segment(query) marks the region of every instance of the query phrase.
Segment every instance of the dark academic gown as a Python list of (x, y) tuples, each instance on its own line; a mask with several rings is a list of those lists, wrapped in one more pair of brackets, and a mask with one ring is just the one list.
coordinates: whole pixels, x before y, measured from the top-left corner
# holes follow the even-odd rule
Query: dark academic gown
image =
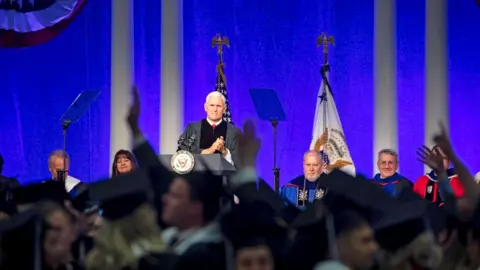
[(292, 180), (287, 184), (282, 187), (280, 191), (280, 195), (284, 201), (299, 208), (303, 210), (308, 205), (318, 200), (322, 199), (325, 194), (326, 190), (326, 186), (321, 183), (319, 179), (313, 182), (306, 180), (304, 175), (300, 175)]
[(382, 187), (386, 193), (392, 196), (396, 196), (400, 193), (403, 188), (411, 188), (413, 185), (410, 181), (398, 173), (396, 173), (391, 176), (386, 178), (382, 178), (381, 179), (380, 174), (376, 174), (372, 182)]
[[(436, 204), (439, 206), (443, 206), (444, 203), (440, 195), (440, 193), (437, 176), (435, 174), (433, 170), (431, 172), (425, 175), (418, 178), (413, 188), (414, 192), (423, 198)], [(458, 197), (462, 197), (464, 194), (464, 189), (458, 177), (453, 168), (447, 170), (447, 174), (452, 188), (455, 196)]]
[[(133, 152), (137, 160), (140, 167), (145, 168), (149, 168), (150, 178), (155, 180), (151, 184), (155, 194), (154, 202), (158, 214), (159, 225), (163, 228), (167, 227), (161, 220), (163, 204), (162, 197), (168, 190), (170, 184), (173, 179), (173, 174), (158, 160), (157, 156), (148, 141), (146, 141), (134, 148)], [(191, 246), (187, 251), (180, 255), (176, 264), (175, 269), (184, 270), (190, 269), (221, 270), (225, 269), (225, 251), (222, 244), (210, 243), (200, 243)]]
[[(240, 168), (240, 160), (238, 154), (238, 136), (241, 131), (236, 127), (230, 123), (223, 121), (217, 126), (214, 129), (205, 118), (204, 120), (193, 122), (188, 124), (184, 132), (180, 137), (179, 141), (183, 146), (179, 145), (179, 150), (187, 150), (194, 154), (200, 154), (203, 149), (208, 149), (218, 138), (222, 136), (225, 142), (225, 146), (230, 152), (231, 156), (236, 168)], [(188, 144), (188, 147), (184, 146)]]

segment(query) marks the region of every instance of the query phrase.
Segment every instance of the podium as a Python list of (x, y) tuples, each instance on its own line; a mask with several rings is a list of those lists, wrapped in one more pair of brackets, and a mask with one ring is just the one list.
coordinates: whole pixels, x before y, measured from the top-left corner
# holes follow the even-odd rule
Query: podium
[[(224, 159), (220, 154), (192, 154), (195, 160), (195, 164), (193, 170), (198, 172), (210, 170), (214, 175), (224, 176), (228, 176), (232, 174), (236, 171), (235, 167)], [(166, 167), (173, 171), (171, 167), (171, 161), (173, 154), (166, 154), (164, 155), (160, 155), (159, 158), (160, 162)]]

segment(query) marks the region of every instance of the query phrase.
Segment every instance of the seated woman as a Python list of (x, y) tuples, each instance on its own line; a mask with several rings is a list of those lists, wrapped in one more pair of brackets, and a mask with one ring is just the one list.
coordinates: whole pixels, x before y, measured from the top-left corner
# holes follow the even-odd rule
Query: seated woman
[(123, 174), (133, 171), (137, 166), (137, 162), (134, 156), (131, 152), (127, 150), (121, 149), (115, 155), (114, 160), (112, 166), (112, 176), (116, 175)]

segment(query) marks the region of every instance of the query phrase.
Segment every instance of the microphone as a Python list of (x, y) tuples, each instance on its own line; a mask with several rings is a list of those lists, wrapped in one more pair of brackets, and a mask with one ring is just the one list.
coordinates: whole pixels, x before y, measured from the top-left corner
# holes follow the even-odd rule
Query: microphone
[(57, 170), (57, 180), (62, 181), (60, 182), (65, 182), (66, 180), (66, 171), (64, 170)]
[(196, 135), (194, 134), (193, 134), (189, 137), (187, 145), (189, 150), (190, 148), (191, 150), (191, 148), (193, 145), (196, 139)]
[(180, 136), (180, 137), (177, 143), (177, 151), (184, 150), (185, 150), (185, 138), (184, 136)]

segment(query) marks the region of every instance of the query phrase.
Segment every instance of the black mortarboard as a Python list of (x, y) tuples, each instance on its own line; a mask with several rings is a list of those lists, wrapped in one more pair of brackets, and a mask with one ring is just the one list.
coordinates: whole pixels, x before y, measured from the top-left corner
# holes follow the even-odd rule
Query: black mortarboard
[(256, 201), (258, 202), (251, 203), (243, 202), (236, 206), (228, 213), (223, 216), (221, 220), (222, 230), (224, 234), (231, 242), (235, 250), (247, 247), (252, 247), (260, 245), (267, 245), (272, 249), (277, 248), (280, 243), (284, 243), (287, 235), (287, 225), (285, 221), (280, 218), (275, 210), (265, 202)]
[(26, 211), (12, 216), (11, 218), (0, 220), (0, 234), (8, 233), (9, 232), (13, 230), (23, 226), (30, 221), (37, 217), (39, 217), (39, 212), (37, 208), (33, 208)]
[(282, 207), (282, 208), (279, 212), (280, 217), (282, 217), (289, 226), (293, 226), (293, 224), (297, 218), (298, 217), (303, 213), (299, 208), (287, 201), (286, 204), (286, 206)]
[(107, 219), (120, 219), (129, 215), (137, 208), (144, 203), (149, 201), (147, 194), (151, 185), (150, 182), (147, 171), (142, 169), (138, 169), (128, 174), (116, 175), (109, 179), (96, 182), (89, 185), (88, 189), (90, 200), (102, 202), (100, 206), (103, 211), (103, 216)]
[(317, 201), (313, 204), (309, 204), (303, 212), (296, 217), (292, 224), (292, 226), (298, 230), (307, 229), (305, 228), (313, 227), (316, 229), (324, 223), (326, 212), (326, 207), (322, 201)]
[[(330, 192), (349, 200), (362, 207), (373, 208), (377, 209), (377, 206), (381, 206), (379, 202), (383, 205), (392, 203), (393, 199), (389, 195), (384, 192), (382, 188), (368, 180), (365, 177), (359, 176), (354, 177), (339, 170), (335, 170), (327, 174), (321, 176), (320, 180), (323, 181), (328, 188), (327, 193)], [(327, 205), (330, 207), (333, 205)]]
[(10, 218), (0, 221), (0, 234), (2, 234), (1, 243), (1, 248), (3, 251), (3, 262), (2, 269), (41, 269), (42, 255), (41, 235), (45, 225), (38, 209), (37, 208), (33, 208), (21, 213), (14, 215)]
[(63, 206), (65, 201), (69, 199), (69, 196), (65, 188), (64, 183), (56, 181), (49, 180), (44, 182), (20, 187), (12, 190), (10, 200), (18, 205), (25, 204), (32, 204), (43, 201), (47, 200), (57, 202)]
[(317, 201), (313, 204), (309, 204), (302, 214), (297, 216), (292, 225), (297, 231), (295, 238), (290, 249), (288, 258), (287, 259), (289, 267), (287, 268), (298, 269), (313, 269), (313, 266), (319, 261), (324, 260), (329, 252), (329, 239), (330, 237), (327, 230), (328, 211), (323, 202), (324, 201)]
[(402, 202), (417, 203), (420, 207), (420, 209), (424, 209), (425, 215), (424, 214), (426, 224), (429, 228), (428, 229), (432, 230), (436, 234), (440, 233), (444, 229), (448, 226), (453, 226), (450, 224), (456, 220), (449, 216), (445, 210), (445, 209), (439, 207), (435, 204), (422, 198), (411, 189), (402, 189), (402, 190), (397, 198)]
[(391, 251), (395, 251), (407, 245), (423, 232), (427, 230), (427, 223), (425, 217), (427, 209), (427, 205), (422, 202), (416, 201), (418, 202), (401, 202), (390, 209), (390, 212), (386, 212), (382, 219), (377, 222), (374, 226), (377, 241), (384, 250)]
[[(372, 224), (373, 224), (382, 216), (386, 209), (387, 209), (396, 203), (395, 199), (384, 192), (382, 188), (372, 183), (365, 178), (360, 176), (354, 177), (339, 170), (335, 170), (328, 174), (324, 175), (319, 179), (324, 182), (327, 187), (327, 191), (323, 199), (324, 204), (328, 207), (329, 211), (335, 216), (336, 213), (340, 213), (347, 210), (355, 212), (363, 217), (367, 221)], [(353, 218), (354, 214), (348, 216)]]
[(220, 211), (220, 199), (226, 194), (223, 185), (223, 176), (214, 175), (209, 172), (195, 172), (195, 171), (188, 174), (182, 175), (178, 175), (177, 177), (185, 180), (189, 185), (190, 189), (190, 193), (193, 199), (200, 201), (203, 205), (204, 216), (208, 221), (212, 220), (217, 216)]
[(90, 194), (88, 188), (85, 188), (76, 193), (75, 196), (72, 196), (71, 200), (73, 208), (82, 213), (88, 214), (96, 212), (99, 208), (99, 202), (94, 201), (90, 199)]

